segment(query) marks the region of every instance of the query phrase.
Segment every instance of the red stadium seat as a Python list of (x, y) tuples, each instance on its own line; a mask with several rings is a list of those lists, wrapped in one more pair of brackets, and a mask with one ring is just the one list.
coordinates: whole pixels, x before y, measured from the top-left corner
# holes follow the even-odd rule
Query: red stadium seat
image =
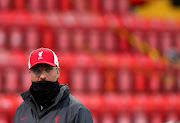
[(4, 90), (7, 92), (14, 92), (18, 91), (18, 80), (19, 82), (18, 74), (17, 70), (16, 70), (12, 68), (8, 68), (6, 71), (5, 77), (5, 81)]
[(54, 12), (56, 9), (56, 3), (55, 2), (57, 1), (53, 0), (47, 0), (43, 1), (44, 5), (43, 3), (44, 7), (44, 11), (50, 12)]
[(137, 92), (142, 92), (146, 90), (146, 83), (145, 76), (143, 71), (137, 71), (136, 73), (135, 71), (134, 78), (134, 90)]
[(117, 78), (117, 87), (118, 91), (123, 92), (131, 92), (132, 90), (132, 81), (133, 83), (131, 72), (130, 74), (130, 70), (126, 69), (121, 69), (118, 71)]
[(84, 71), (80, 68), (75, 68), (71, 70), (73, 71), (69, 74), (71, 74), (70, 77), (70, 86), (72, 90), (72, 91), (83, 92), (84, 91), (85, 83), (84, 84), (85, 80), (85, 76)]
[(0, 10), (2, 11), (6, 11), (10, 9), (10, 0), (0, 0)]
[(73, 8), (75, 12), (80, 13), (86, 12), (84, 11), (88, 8), (86, 8), (86, 3), (87, 5), (86, 1), (82, 0), (75, 0), (74, 2), (76, 3), (72, 4), (73, 7), (71, 8)]
[(100, 32), (97, 30), (91, 30), (88, 34), (88, 44), (90, 52), (96, 52), (100, 50), (100, 39), (101, 41), (100, 36)]
[(88, 89), (90, 93), (102, 92), (102, 73), (100, 73), (100, 71), (98, 69), (94, 68), (88, 68), (87, 79), (87, 83), (88, 87), (87, 85), (87, 91)]
[(130, 4), (128, 0), (117, 0), (117, 4), (116, 2), (117, 6), (117, 12), (121, 14), (121, 15), (125, 15), (129, 14)]
[(175, 35), (175, 46), (178, 52), (179, 54), (180, 52), (180, 36), (178, 31)]
[(73, 40), (74, 44), (73, 42), (73, 48), (75, 52), (82, 52), (84, 48), (85, 36), (84, 31), (80, 29), (81, 30), (74, 30), (73, 35)]
[(150, 47), (150, 48), (154, 49), (158, 49), (159, 51), (158, 45), (159, 47), (158, 43), (158, 39), (157, 32), (153, 31), (149, 31), (151, 32), (147, 32), (146, 37), (146, 39)]
[(3, 88), (2, 81), (3, 83), (2, 76), (2, 71), (0, 71), (0, 92), (1, 92)]
[(165, 122), (178, 122), (179, 121), (179, 117), (178, 113), (172, 110), (173, 111), (167, 111), (165, 114)]
[(28, 51), (31, 51), (37, 48), (38, 48), (39, 44), (39, 41), (40, 39), (38, 35), (39, 35), (37, 31), (36, 27), (30, 27), (25, 30), (25, 35), (26, 45), (25, 43), (26, 47), (25, 45), (26, 49), (28, 49)]
[(160, 77), (161, 77), (159, 72), (153, 72), (151, 75), (150, 73), (148, 85), (148, 90), (151, 92), (160, 92), (160, 89), (161, 85), (160, 87), (161, 81)]
[(148, 123), (148, 117), (145, 111), (143, 110), (136, 110), (138, 111), (134, 111), (133, 122), (136, 123)]
[(130, 113), (131, 112), (120, 112), (118, 115), (117, 119), (117, 123), (131, 123), (132, 121), (132, 117)]
[(111, 0), (102, 0), (102, 3), (101, 4), (103, 8), (102, 9), (103, 12), (107, 14), (107, 13), (111, 13), (115, 12), (115, 2)]
[(58, 9), (59, 7), (61, 11), (66, 11), (70, 9), (71, 7), (71, 1), (69, 0), (59, 0), (58, 5)]
[(120, 96), (115, 93), (109, 93), (105, 95), (104, 94), (104, 99), (105, 107), (107, 108), (103, 109), (103, 112), (109, 111), (110, 112), (113, 114), (117, 113), (117, 111), (118, 111), (122, 108), (124, 108), (120, 106), (123, 106), (121, 104), (122, 102), (120, 101), (122, 101), (120, 97)]
[(166, 32), (164, 32), (163, 34), (162, 32), (160, 43), (162, 47), (162, 53), (165, 54), (170, 50), (171, 47), (172, 49), (172, 43), (171, 45), (172, 41), (172, 38), (170, 33)]
[(9, 121), (8, 116), (1, 114), (0, 115), (0, 123), (9, 123)]
[(29, 6), (27, 7), (30, 12), (36, 12), (41, 10), (41, 1), (39, 0), (31, 0), (27, 2), (29, 2), (29, 4), (26, 4)]
[(61, 52), (66, 52), (70, 51), (70, 43), (71, 45), (70, 41), (69, 37), (70, 39), (70, 33), (66, 30), (61, 30), (57, 32), (56, 35), (57, 38), (55, 46), (56, 49)]
[(102, 44), (104, 51), (108, 53), (111, 52), (115, 52), (117, 50), (116, 45), (117, 47), (116, 42), (116, 41), (114, 33), (109, 31), (105, 31), (107, 32), (104, 32), (103, 37), (103, 44)]
[(115, 117), (109, 112), (105, 112), (103, 113), (102, 114), (102, 119), (101, 123), (115, 123)]
[(10, 32), (10, 40), (9, 47), (13, 50), (19, 50), (24, 46), (22, 45), (23, 43), (22, 44), (23, 39), (23, 35), (20, 29), (15, 27), (16, 28), (13, 28)]
[(21, 72), (21, 79), (20, 77), (21, 81), (21, 90), (25, 91), (29, 90), (30, 87), (32, 82), (31, 81), (30, 74), (28, 70), (24, 70), (22, 71)]
[(163, 114), (159, 111), (152, 111), (149, 117), (150, 121), (149, 119), (150, 123), (163, 123)]
[(42, 47), (46, 47), (51, 48), (53, 47), (53, 33), (51, 29), (44, 29), (42, 32)]
[(89, 4), (92, 12), (99, 12), (100, 8), (99, 10), (99, 0), (89, 0)]
[(6, 47), (6, 43), (7, 37), (5, 30), (6, 29), (0, 29), (0, 48), (3, 49)]
[(1, 94), (0, 97), (0, 114), (6, 114), (7, 115), (12, 113), (13, 111), (13, 105), (14, 107), (13, 102), (13, 101), (11, 97)]

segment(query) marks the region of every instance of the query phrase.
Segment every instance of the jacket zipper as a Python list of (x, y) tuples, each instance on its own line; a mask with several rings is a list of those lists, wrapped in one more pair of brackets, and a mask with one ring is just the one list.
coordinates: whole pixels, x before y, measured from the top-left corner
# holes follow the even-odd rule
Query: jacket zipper
[(39, 119), (37, 119), (37, 123), (39, 123)]

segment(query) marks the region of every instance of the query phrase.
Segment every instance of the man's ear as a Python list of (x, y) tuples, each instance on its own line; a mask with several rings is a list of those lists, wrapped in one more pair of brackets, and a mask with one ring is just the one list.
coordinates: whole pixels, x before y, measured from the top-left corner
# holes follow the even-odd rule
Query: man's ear
[(60, 74), (60, 68), (61, 67), (57, 68), (57, 78), (59, 78)]

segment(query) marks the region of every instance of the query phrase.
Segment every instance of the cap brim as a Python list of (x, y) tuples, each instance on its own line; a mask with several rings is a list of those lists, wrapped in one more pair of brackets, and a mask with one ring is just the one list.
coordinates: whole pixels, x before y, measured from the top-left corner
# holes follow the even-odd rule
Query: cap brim
[(43, 64), (41, 63), (46, 64), (56, 67), (54, 66), (56, 66), (58, 65), (51, 63), (45, 61), (41, 61), (39, 62), (38, 62), (32, 65), (29, 69), (30, 69), (34, 66), (38, 64)]

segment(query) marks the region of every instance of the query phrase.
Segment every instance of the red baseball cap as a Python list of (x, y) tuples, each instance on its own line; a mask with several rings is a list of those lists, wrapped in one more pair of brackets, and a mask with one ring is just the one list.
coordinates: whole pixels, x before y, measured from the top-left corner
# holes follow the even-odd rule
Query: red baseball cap
[(49, 64), (47, 65), (55, 66), (59, 67), (58, 57), (57, 56), (51, 49), (45, 48), (40, 48), (38, 49), (37, 49), (32, 52), (31, 53), (29, 57), (29, 59), (28, 66), (30, 70), (34, 65), (36, 65), (42, 63)]

